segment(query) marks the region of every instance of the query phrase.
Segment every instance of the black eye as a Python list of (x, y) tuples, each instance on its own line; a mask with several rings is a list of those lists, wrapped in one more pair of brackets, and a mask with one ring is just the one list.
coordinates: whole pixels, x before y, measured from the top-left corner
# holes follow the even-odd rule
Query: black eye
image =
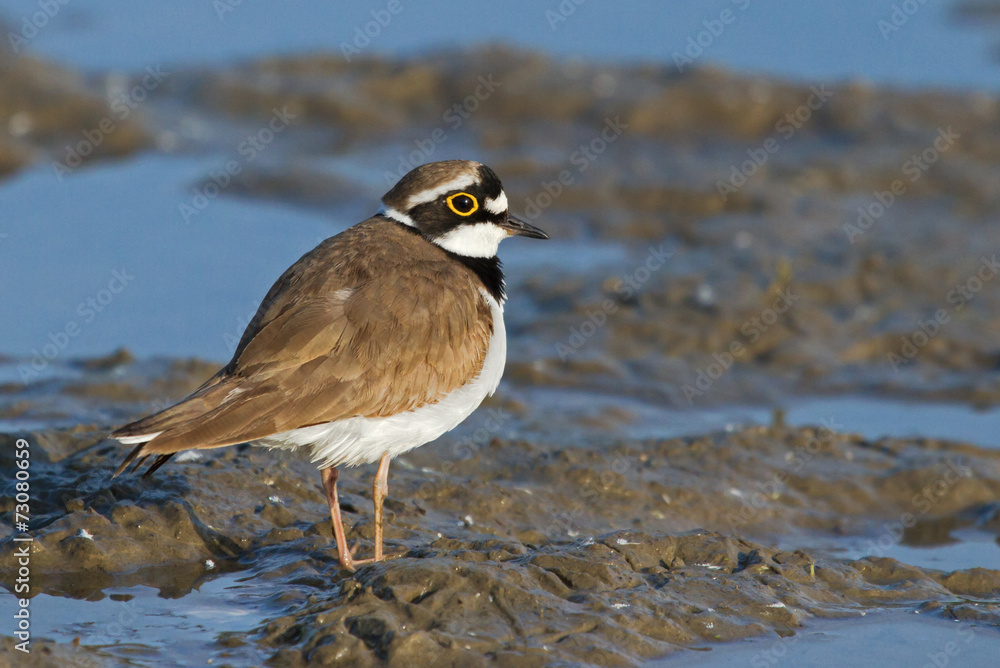
[(463, 216), (468, 216), (475, 212), (480, 207), (477, 200), (473, 195), (463, 192), (450, 195), (446, 200), (448, 207), (457, 214)]

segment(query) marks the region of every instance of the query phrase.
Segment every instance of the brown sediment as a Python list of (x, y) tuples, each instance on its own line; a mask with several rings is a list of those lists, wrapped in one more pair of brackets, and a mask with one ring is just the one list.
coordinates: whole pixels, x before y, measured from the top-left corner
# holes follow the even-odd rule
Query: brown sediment
[[(137, 120), (139, 114), (123, 105), (115, 107), (110, 100), (102, 100), (91, 85), (81, 76), (52, 63), (26, 55), (15, 55), (4, 47), (0, 52), (0, 126), (4, 128), (6, 136), (0, 135), (0, 176), (39, 160), (47, 159), (62, 167), (61, 176), (73, 171), (80, 164), (96, 158), (128, 155), (150, 146), (151, 138)], [(81, 150), (77, 150), (81, 143), (87, 145)]]
[[(123, 449), (111, 442), (93, 444), (95, 433), (25, 434), (39, 455), (31, 472), (37, 488), (32, 567), (38, 590), (85, 598), (107, 587), (145, 581), (177, 594), (213, 575), (205, 560), (249, 570), (283, 600), (250, 639), (272, 653), (275, 666), (336, 658), (358, 664), (426, 660), (476, 663), (485, 655), (500, 665), (545, 665), (552, 660), (623, 666), (706, 642), (731, 640), (768, 633), (790, 634), (813, 617), (842, 617), (887, 604), (942, 611), (961, 597), (982, 601), (964, 612), (988, 623), (999, 623), (1000, 571), (983, 568), (946, 572), (906, 565), (873, 550), (870, 556), (853, 561), (772, 545), (808, 535), (870, 535), (875, 542), (907, 513), (916, 519), (903, 541), (921, 542), (920, 532), (943, 522), (986, 530), (1000, 487), (1000, 452), (930, 440), (869, 439), (812, 428), (754, 427), (728, 433), (659, 441), (616, 441), (599, 448), (494, 440), (471, 457), (456, 457), (447, 440), (404, 456), (394, 469), (388, 502), (387, 551), (403, 556), (350, 574), (338, 568), (318, 472), (302, 457), (246, 447), (203, 453), (199, 460), (171, 464), (152, 479), (109, 477)], [(342, 478), (349, 539), (371, 550), (370, 467), (348, 470)], [(7, 538), (0, 546), (5, 581), (11, 585), (14, 543)], [(56, 463), (43, 461), (54, 447)]]
[[(267, 118), (279, 107), (297, 115), (282, 137), (281, 158), (249, 164), (227, 193), (320, 208), (379, 197), (384, 188), (358, 185), (302, 162), (301, 155), (363, 154), (389, 144), (399, 147), (400, 160), (387, 160), (386, 182), (421, 142), (442, 150), (457, 138), (483, 151), (504, 179), (515, 213), (541, 220), (556, 239), (625, 246), (626, 264), (583, 272), (571, 265), (512, 277), (546, 315), (522, 326), (533, 340), (553, 343), (532, 350), (533, 382), (580, 382), (556, 347), (609, 300), (616, 316), (569, 356), (605, 360), (668, 389), (683, 406), (689, 402), (678, 390), (737, 343), (733, 371), (695, 404), (754, 400), (749, 388), (777, 375), (784, 391), (828, 393), (863, 385), (885, 395), (996, 404), (1000, 386), (990, 374), (1000, 363), (1000, 349), (995, 340), (1000, 290), (961, 291), (981, 271), (994, 272), (1000, 229), (988, 222), (1000, 203), (1000, 132), (994, 122), (1000, 101), (983, 93), (878, 89), (859, 82), (827, 82), (811, 86), (705, 68), (678, 74), (665, 67), (613, 67), (551, 60), (535, 54), (489, 49), (401, 62), (365, 58), (349, 65), (334, 57), (271, 58), (219, 70), (177, 72), (164, 87), (190, 107), (226, 118)], [(662, 248), (671, 254), (631, 289), (651, 250)], [(765, 325), (753, 324), (785, 294), (792, 306)], [(484, 92), (471, 113), (455, 113), (479, 87)], [(589, 156), (583, 148), (600, 138), (602, 152)], [(963, 376), (961, 383), (945, 381), (945, 372)], [(438, 159), (416, 150), (421, 162)]]
[[(772, 633), (790, 635), (814, 618), (852, 615), (889, 605), (990, 625), (1000, 624), (1000, 571), (988, 568), (936, 570), (885, 558), (886, 545), (944, 545), (962, 529), (1000, 537), (1000, 452), (969, 444), (917, 438), (877, 440), (816, 426), (711, 427), (697, 437), (636, 440), (625, 435), (633, 416), (607, 397), (634, 397), (650, 410), (748, 404), (783, 405), (800, 396), (826, 394), (996, 405), (1000, 294), (991, 275), (972, 296), (954, 297), (1000, 250), (998, 99), (980, 94), (882, 90), (858, 83), (827, 84), (833, 94), (787, 137), (787, 117), (816, 93), (810, 86), (701, 68), (678, 76), (664, 68), (598, 66), (499, 49), (400, 62), (366, 58), (348, 66), (336, 56), (268, 59), (225, 69), (175, 72), (153, 99), (216, 118), (238, 136), (244, 122), (286, 107), (297, 116), (267, 160), (248, 165), (227, 194), (311, 207), (374, 202), (385, 190), (380, 184), (356, 184), (309, 161), (398, 147), (403, 156), (438, 127), (472, 147), (501, 174), (516, 214), (539, 207), (537, 220), (559, 242), (575, 241), (590, 250), (620, 249), (617, 262), (541, 264), (510, 272), (510, 355), (505, 384), (488, 407), (506, 417), (486, 438), (465, 439), (482, 421), (400, 458), (392, 468), (387, 506), (387, 551), (403, 557), (350, 574), (338, 571), (319, 474), (305, 456), (239, 446), (172, 462), (151, 479), (109, 477), (126, 447), (102, 440), (110, 427), (167, 405), (195, 388), (218, 367), (198, 360), (136, 360), (126, 351), (95, 360), (51, 364), (52, 378), (0, 386), (0, 416), (10, 424), (43, 424), (0, 436), (0, 464), (11, 465), (12, 440), (22, 434), (32, 443), (34, 592), (89, 598), (112, 586), (151, 585), (177, 597), (226, 571), (241, 571), (272, 598), (256, 631), (220, 637), (219, 646), (246, 642), (268, 654), (272, 665), (553, 664), (631, 665), (687, 647)], [(0, 62), (0, 75), (21, 82), (46, 130), (8, 139), (12, 166), (54, 150), (106, 110), (70, 84), (39, 89), (23, 82), (41, 64)], [(368, 553), (373, 537), (369, 467), (345, 471), (340, 480), (349, 539)], [(502, 83), (456, 129), (442, 115), (491, 77)], [(610, 123), (624, 129), (584, 171), (570, 157)], [(914, 180), (903, 167), (951, 126), (958, 137)], [(539, 435), (577, 393), (595, 399), (566, 433)], [(859, 213), (900, 180), (906, 192), (858, 235)], [(771, 138), (780, 147), (731, 191), (723, 186)], [(9, 586), (13, 545), (8, 521), (0, 525), (0, 579)], [(869, 547), (864, 558), (845, 559), (817, 545), (851, 538)], [(53, 646), (53, 661), (84, 666), (92, 650), (65, 657)], [(65, 90), (89, 100), (58, 114)], [(108, 150), (125, 154), (136, 148), (124, 133)], [(188, 137), (188, 151), (216, 150)], [(561, 171), (573, 177), (552, 196)], [(548, 400), (525, 398), (542, 387)], [(5, 486), (4, 519), (13, 508)]]

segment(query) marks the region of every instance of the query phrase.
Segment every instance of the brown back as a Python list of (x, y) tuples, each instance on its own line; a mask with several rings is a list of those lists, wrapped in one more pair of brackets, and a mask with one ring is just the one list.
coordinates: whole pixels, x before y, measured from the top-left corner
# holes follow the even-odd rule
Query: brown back
[(437, 400), (477, 376), (483, 365), (493, 328), (490, 308), (480, 294), (480, 281), (471, 270), (416, 233), (383, 218), (372, 218), (328, 239), (289, 268), (272, 287), (243, 336), (232, 361), (202, 387), (175, 406), (119, 429), (112, 437), (164, 432), (144, 445), (138, 455), (231, 445), (298, 428), (353, 417), (380, 417), (414, 409)]

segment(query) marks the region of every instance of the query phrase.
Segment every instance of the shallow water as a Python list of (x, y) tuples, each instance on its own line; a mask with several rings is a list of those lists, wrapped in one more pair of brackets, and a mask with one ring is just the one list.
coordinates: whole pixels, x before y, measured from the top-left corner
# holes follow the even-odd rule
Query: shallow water
[[(876, 542), (881, 537), (876, 535), (866, 538), (851, 537), (840, 540), (819, 539), (810, 544), (808, 538), (799, 537), (793, 542), (797, 546), (808, 545), (810, 549), (846, 559), (858, 559), (873, 555), (889, 557), (918, 567), (945, 570), (965, 569), (978, 567), (996, 569), (1000, 568), (1000, 544), (993, 535), (970, 529), (959, 529), (949, 533), (936, 543), (917, 545), (888, 541), (880, 544)], [(787, 545), (791, 545), (793, 541), (787, 541)]]
[[(19, 323), (4, 333), (4, 348), (63, 360), (109, 353), (111, 349), (124, 346), (140, 356), (198, 357), (224, 362), (231, 356), (240, 335), (275, 278), (302, 254), (375, 210), (356, 212), (356, 201), (376, 201), (382, 192), (360, 190), (350, 205), (322, 213), (222, 196), (187, 224), (178, 208), (191, 201), (191, 183), (217, 166), (215, 158), (146, 156), (88, 169), (60, 183), (45, 165), (22, 173), (0, 187), (0, 208), (13, 213), (30, 203), (31, 224), (14, 226), (4, 243), (7, 253), (0, 267), (0, 284), (23, 286), (0, 299), (0, 321)], [(544, 265), (554, 271), (577, 272), (625, 265), (629, 254), (623, 245), (556, 240), (542, 247), (515, 239), (500, 251), (515, 287), (523, 270)], [(511, 303), (507, 316), (516, 320), (524, 304)], [(47, 196), (53, 188), (59, 188), (60, 197)], [(38, 249), (44, 249), (45, 262), (39, 262)], [(72, 337), (63, 335), (75, 323)], [(18, 317), (32, 312), (29, 321)]]
[[(255, 665), (270, 656), (268, 650), (242, 640), (283, 610), (279, 602), (289, 594), (287, 582), (260, 577), (268, 567), (266, 560), (249, 570), (219, 572), (214, 561), (190, 590), (169, 585), (159, 590), (145, 584), (104, 587), (101, 593), (83, 600), (43, 594), (32, 599), (36, 637), (67, 643), (76, 640), (102, 661), (154, 666), (169, 662), (186, 664), (212, 662), (228, 665)], [(943, 650), (948, 642), (961, 639), (961, 665), (988, 665), (979, 661), (994, 655), (1000, 645), (991, 626), (965, 623), (960, 628), (935, 616), (920, 616), (889, 611), (869, 610), (840, 621), (810, 620), (790, 638), (763, 637), (721, 646), (695, 644), (651, 666), (690, 665), (720, 666), (743, 661), (765, 665), (839, 665), (833, 657), (879, 654), (892, 664), (913, 662)], [(764, 409), (732, 408), (709, 411), (655, 411), (634, 401), (616, 401), (591, 393), (576, 402), (571, 392), (554, 392), (538, 401), (557, 400), (561, 410), (557, 419), (543, 426), (532, 420), (516, 420), (494, 435), (501, 438), (531, 436), (541, 442), (564, 440), (569, 426), (594, 414), (595, 406), (627, 412), (632, 417), (615, 428), (595, 426), (587, 438), (599, 443), (606, 438), (663, 439), (699, 434), (722, 427), (735, 433), (754, 424), (767, 424), (775, 415)], [(879, 537), (791, 534), (777, 543), (789, 551), (802, 549), (834, 559), (859, 559), (871, 556), (892, 558), (909, 565), (942, 571), (976, 568), (1000, 569), (1000, 545), (991, 533), (961, 528), (944, 535), (938, 543), (915, 545), (897, 542), (875, 545)], [(840, 420), (837, 431), (863, 433), (867, 438), (920, 436), (921, 425), (945, 430), (964, 423), (969, 435), (990, 433), (985, 425), (995, 423), (995, 412), (972, 413), (962, 406), (934, 406), (934, 419), (923, 425), (908, 419), (915, 407), (909, 403), (843, 397), (799, 402), (784, 413), (789, 424), (817, 425), (822, 420)], [(171, 581), (170, 569), (144, 576), (148, 582)], [(453, 436), (471, 435), (478, 424), (475, 416)], [(332, 580), (313, 584), (320, 592), (342, 586)], [(984, 421), (977, 433), (968, 423), (970, 417)], [(25, 428), (15, 422), (7, 427), (15, 432)], [(204, 570), (204, 565), (191, 564), (190, 570)], [(996, 448), (997, 444), (988, 439), (982, 444)], [(281, 570), (280, 560), (269, 566)], [(534, 403), (534, 395), (521, 398)]]
[[(503, 4), (503, 11), (489, 3), (456, 3), (452, 0), (403, 4), (399, 19), (389, 21), (360, 51), (363, 55), (413, 54), (444, 46), (469, 46), (493, 42), (559, 55), (611, 61), (646, 61), (670, 63), (689, 46), (689, 38), (707, 44), (694, 61), (813, 82), (860, 78), (891, 85), (984, 88), (1000, 88), (1000, 73), (991, 54), (996, 42), (988, 30), (976, 29), (976, 22), (957, 20), (953, 14), (958, 2), (925, 3), (896, 30), (880, 31), (879, 21), (891, 21), (894, 0), (853, 0), (826, 6), (791, 4), (776, 12), (770, 4), (746, 0), (713, 0), (699, 3), (647, 1), (631, 3), (627, 9), (599, 3), (582, 4), (563, 21), (548, 18), (559, 9), (559, 2), (539, 3), (523, 0)], [(186, 0), (173, 3), (168, 11), (153, 0), (125, 4), (102, 0), (66, 8), (30, 44), (30, 50), (93, 71), (140, 70), (149, 65), (188, 66), (250, 58), (263, 54), (300, 54), (319, 50), (340, 52), (372, 18), (372, 12), (385, 12), (386, 2), (364, 2), (345, 7), (322, 2), (297, 2), (277, 12), (270, 7), (243, 3), (217, 3), (234, 9), (217, 13), (211, 3)], [(17, 26), (24, 15), (37, 10), (34, 0), (3, 0), (0, 17)], [(699, 36), (706, 31), (706, 22), (717, 24), (718, 35)], [(725, 10), (732, 12), (730, 22), (721, 26), (719, 18)]]
[[(367, 62), (362, 84), (344, 75), (333, 43), (371, 8), (295, 3), (278, 15), (248, 3), (219, 21), (208, 4), (178, 5), (160, 18), (155, 4), (101, 2), (67, 7), (30, 47), (83, 69), (98, 100), (128, 81), (121, 72), (161, 61), (176, 69), (140, 112), (151, 142), (58, 178), (48, 161), (60, 157), (63, 139), (37, 146), (47, 154), (1, 182), (0, 299), (0, 372), (0, 439), (24, 435), (38, 448), (40, 594), (33, 599), (37, 636), (77, 649), (70, 659), (139, 665), (329, 661), (413, 663), (447, 650), (453, 664), (490, 651), (501, 662), (637, 663), (683, 649), (670, 662), (809, 664), (855, 655), (920, 663), (961, 630), (975, 636), (956, 661), (974, 663), (996, 649), (1000, 601), (997, 496), (1000, 491), (1000, 364), (994, 335), (1000, 303), (992, 284), (961, 307), (910, 364), (893, 369), (886, 356), (930, 316), (1000, 242), (993, 220), (997, 205), (996, 99), (835, 85), (838, 95), (731, 198), (720, 202), (715, 187), (811, 90), (760, 77), (769, 72), (811, 83), (859, 76), (901, 86), (998, 89), (990, 33), (953, 20), (953, 4), (929, 4), (888, 41), (874, 24), (894, 3), (785, 8), (779, 16), (754, 2), (704, 57), (754, 77), (711, 72), (676, 78), (668, 53), (726, 3), (639, 3), (626, 45), (608, 26), (619, 8), (585, 3), (555, 32), (544, 22), (544, 7), (524, 5), (515, 40), (551, 54), (652, 61), (667, 66), (647, 71), (483, 52), (403, 63)], [(536, 197), (609, 114), (622, 113), (635, 126), (536, 221), (555, 237), (544, 245), (514, 240), (500, 250), (509, 274), (509, 365), (497, 397), (441, 441), (399, 459), (392, 472), (388, 542), (407, 557), (348, 577), (334, 566), (325, 506), (308, 457), (232, 448), (177, 460), (150, 481), (110, 477), (122, 449), (101, 441), (108, 428), (182, 398), (227, 358), (262, 296), (283, 268), (316, 243), (370, 214), (385, 187), (383, 172), (430, 132), (481, 71), (502, 72), (508, 87), (436, 149), (433, 159), (475, 156), (499, 167), (517, 210)], [(248, 176), (187, 221), (180, 207), (286, 97), (308, 113), (263, 152)], [(965, 138), (857, 243), (842, 232), (875, 187), (899, 176), (901, 163), (952, 122)], [(386, 29), (367, 54), (420, 52), (455, 30), (426, 2)], [(353, 540), (370, 549), (369, 469), (345, 472), (343, 493)], [(911, 497), (942, 479), (943, 463), (974, 462), (902, 536), (883, 528), (912, 507)], [(752, 342), (744, 331), (782, 289), (794, 289), (802, 301)], [(693, 400), (680, 392), (736, 341), (749, 350)], [(453, 41), (464, 44), (511, 32), (510, 23), (467, 19), (481, 9), (471, 4), (453, 11), (470, 28)], [(652, 248), (673, 254), (628, 297), (617, 281), (638, 276)], [(312, 49), (321, 44), (333, 55), (232, 66), (232, 60)], [(597, 311), (601, 322), (566, 356), (559, 352)], [(833, 433), (800, 469), (792, 465), (826, 428)], [(387, 92), (410, 119), (378, 118)], [(5, 2), (0, 11), (15, 19), (35, 4)], [(750, 500), (768, 483), (775, 491), (754, 507)], [(342, 127), (314, 109), (347, 114)]]
[[(211, 159), (149, 156), (89, 169), (59, 184), (51, 170), (42, 167), (17, 176), (0, 191), (0, 205), (10, 210), (31, 201), (31, 225), (16, 226), (6, 241), (8, 259), (0, 269), (0, 282), (27, 287), (5, 296), (0, 315), (5, 322), (16, 322), (22, 313), (38, 314), (4, 335), (10, 350), (37, 351), (53, 359), (43, 348), (74, 322), (78, 333), (59, 347), (59, 359), (108, 353), (110, 342), (117, 341), (143, 355), (197, 356), (224, 361), (230, 354), (224, 335), (239, 336), (276, 275), (320, 240), (339, 231), (330, 219), (304, 212), (231, 198), (214, 201), (203, 219), (186, 226), (178, 211), (179, 204), (189, 200), (190, 184), (216, 164)], [(117, 292), (101, 298), (116, 272), (126, 276)], [(37, 250), (43, 249), (48, 261), (39, 263)], [(57, 186), (61, 197), (47, 196)], [(96, 306), (87, 305), (90, 298), (98, 300)]]
[(1000, 408), (978, 409), (962, 404), (893, 401), (879, 398), (847, 396), (794, 401), (786, 409), (785, 420), (792, 425), (822, 424), (824, 419), (834, 421), (836, 428), (863, 434), (870, 438), (892, 437), (901, 438), (919, 437), (970, 442), (983, 447), (1000, 449)]
[(63, 643), (78, 641), (80, 645), (95, 650), (103, 657), (136, 665), (188, 665), (238, 661), (243, 665), (250, 665), (263, 661), (267, 654), (250, 646), (220, 647), (217, 641), (221, 634), (247, 634), (267, 618), (267, 597), (275, 594), (247, 581), (245, 574), (235, 572), (209, 579), (181, 598), (166, 596), (147, 585), (106, 588), (99, 600), (85, 600), (42, 594), (32, 599), (31, 610), (37, 621), (35, 631), (38, 635)]
[(650, 662), (647, 668), (667, 668), (675, 666), (722, 666), (747, 664), (756, 668), (767, 666), (808, 666), (818, 668), (835, 668), (846, 664), (869, 666), (889, 665), (894, 666), (987, 666), (995, 664), (998, 644), (992, 629), (965, 625), (934, 618), (885, 610), (868, 612), (864, 616), (848, 620), (813, 622), (808, 629), (786, 638), (761, 638), (679, 654), (665, 660)]
[(1000, 408), (978, 410), (963, 404), (932, 404), (863, 396), (789, 398), (770, 407), (730, 406), (711, 409), (684, 409), (634, 398), (588, 390), (525, 388), (523, 399), (550, 408), (550, 415), (529, 426), (547, 438), (554, 438), (579, 420), (602, 410), (618, 411), (625, 417), (609, 423), (607, 431), (635, 439), (663, 439), (695, 435), (718, 429), (733, 431), (748, 425), (770, 425), (778, 418), (788, 425), (826, 427), (846, 432), (861, 434), (870, 439), (886, 437), (907, 438), (934, 438), (969, 442), (984, 447), (1000, 449)]

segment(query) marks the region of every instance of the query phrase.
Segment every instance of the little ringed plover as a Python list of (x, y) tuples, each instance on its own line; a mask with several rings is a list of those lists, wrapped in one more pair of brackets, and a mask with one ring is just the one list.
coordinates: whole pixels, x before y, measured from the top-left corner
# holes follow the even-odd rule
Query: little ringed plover
[[(513, 235), (547, 239), (545, 232), (512, 216), (500, 180), (489, 167), (475, 162), (455, 160), (427, 164), (411, 170), (384, 197), (378, 214), (326, 240), (296, 262), (272, 286), (243, 335), (230, 362), (192, 394), (171, 407), (121, 427), (110, 436), (134, 447), (114, 475), (153, 456), (148, 476), (181, 449), (212, 448), (250, 442), (273, 448), (309, 448), (321, 475), (330, 510), (340, 563), (346, 568), (383, 558), (383, 510), (390, 459), (435, 439), (459, 424), (497, 387), (505, 365), (506, 341), (503, 319), (504, 278), (497, 252), (500, 241)], [(374, 558), (356, 561), (347, 546), (337, 495), (338, 467), (380, 462), (373, 486), (375, 518)]]

